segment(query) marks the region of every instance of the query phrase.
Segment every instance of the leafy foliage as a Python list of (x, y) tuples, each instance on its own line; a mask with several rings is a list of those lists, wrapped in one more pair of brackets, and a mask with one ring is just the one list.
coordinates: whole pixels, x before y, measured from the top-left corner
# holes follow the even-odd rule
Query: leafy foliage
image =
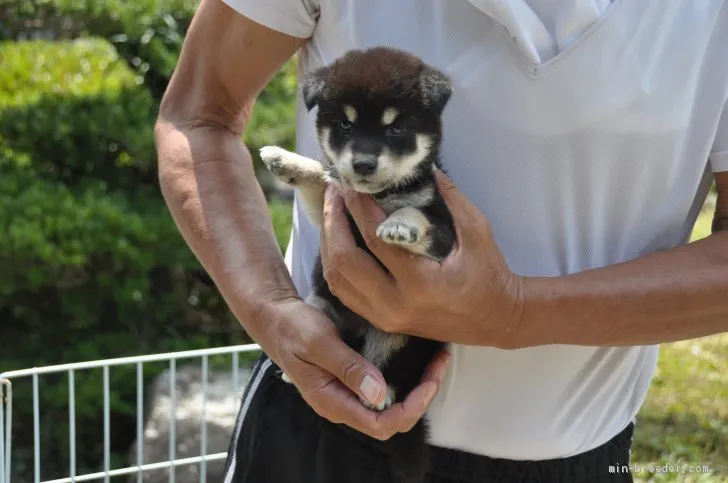
[(0, 15), (1, 37), (6, 39), (31, 38), (42, 36), (58, 39), (75, 38), (88, 35), (106, 38), (114, 45), (122, 58), (140, 74), (144, 76), (147, 85), (157, 98), (161, 95), (174, 68), (184, 36), (198, 2), (194, 0), (140, 0), (136, 1), (116, 0), (17, 0), (9, 2)]
[[(225, 343), (239, 336), (239, 326), (228, 313), (217, 292), (199, 279), (200, 268), (178, 233), (160, 197), (155, 178), (152, 133), (155, 111), (152, 96), (138, 84), (137, 78), (106, 41), (87, 39), (79, 41), (56, 43), (41, 41), (6, 43), (0, 49), (0, 213), (0, 318), (3, 322), (3, 338), (18, 344), (3, 344), (2, 367), (6, 369), (101, 358), (175, 347), (180, 335), (190, 337), (189, 346)], [(82, 397), (97, 380), (79, 378), (78, 418), (99, 416), (102, 400)], [(58, 417), (57, 411), (65, 411), (67, 399), (54, 397), (54, 390), (43, 394), (44, 417)], [(46, 445), (46, 461), (62, 460), (62, 445)], [(90, 464), (99, 457), (97, 447), (83, 450), (80, 465)], [(121, 401), (134, 386), (132, 378), (129, 385), (120, 384), (113, 400)], [(20, 416), (31, 407), (23, 392), (17, 392)], [(115, 417), (123, 422), (124, 404), (114, 404)], [(18, 435), (29, 434), (22, 425), (30, 420), (20, 417)], [(211, 335), (199, 336), (209, 324)], [(195, 293), (196, 305), (188, 302)]]
[(99, 39), (84, 39), (67, 42), (33, 41), (6, 43), (0, 47), (0, 102), (3, 114), (0, 120), (0, 135), (5, 146), (19, 152), (32, 154), (32, 161), (28, 167), (36, 177), (73, 184), (92, 178), (106, 183), (110, 189), (139, 187), (140, 175), (144, 184), (153, 184), (155, 155), (151, 131), (156, 113), (155, 102), (149, 92), (139, 86), (141, 79), (131, 71), (107, 42)]
[[(62, 1), (16, 2), (14, 22), (7, 22), (7, 10), (0, 21), (3, 26), (52, 25), (58, 39), (0, 41), (0, 247), (0, 317), (3, 341), (0, 362), (0, 371), (36, 366), (245, 342), (244, 333), (180, 236), (159, 193), (152, 131), (159, 100), (178, 53), (175, 35), (150, 34), (138, 25), (169, 25), (161, 10), (178, 11), (175, 6), (190, 2), (85, 2)], [(295, 72), (290, 63), (262, 95), (246, 140), (253, 153), (262, 142), (292, 146)], [(40, 400), (45, 431), (42, 452), (44, 473), (67, 467), (68, 451), (66, 426), (68, 405), (66, 381), (46, 382)], [(135, 435), (132, 422), (136, 386), (134, 368), (115, 369), (111, 395), (112, 453), (124, 456)], [(100, 374), (78, 374), (76, 381), (76, 419), (84, 422), (77, 436), (79, 441), (102, 441), (102, 400), (99, 396)], [(14, 471), (26, 469), (32, 443), (31, 390), (15, 390)], [(290, 226), (290, 205), (276, 200), (270, 205), (277, 237), (282, 247), (287, 243)], [(98, 471), (103, 450), (97, 444), (79, 447), (78, 471)], [(173, 25), (181, 39), (188, 17)], [(144, 372), (148, 381), (162, 368)], [(117, 35), (117, 29), (125, 33), (124, 43)], [(150, 82), (151, 72), (162, 83)]]

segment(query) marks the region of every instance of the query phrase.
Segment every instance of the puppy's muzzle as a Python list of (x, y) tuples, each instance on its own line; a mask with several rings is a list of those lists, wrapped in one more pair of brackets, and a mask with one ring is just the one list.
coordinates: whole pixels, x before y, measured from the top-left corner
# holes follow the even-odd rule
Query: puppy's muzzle
[(370, 175), (376, 171), (378, 162), (376, 156), (368, 154), (360, 154), (353, 157), (352, 168), (357, 175), (364, 176)]

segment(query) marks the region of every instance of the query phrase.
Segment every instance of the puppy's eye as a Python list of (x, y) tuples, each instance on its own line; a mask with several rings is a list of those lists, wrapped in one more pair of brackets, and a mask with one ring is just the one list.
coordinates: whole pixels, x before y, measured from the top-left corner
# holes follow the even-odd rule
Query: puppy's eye
[(386, 128), (386, 134), (389, 136), (400, 136), (404, 133), (404, 129), (398, 126), (395, 126), (391, 125)]
[(346, 120), (342, 120), (338, 122), (338, 127), (339, 131), (343, 134), (348, 134), (351, 129), (352, 125), (351, 121)]

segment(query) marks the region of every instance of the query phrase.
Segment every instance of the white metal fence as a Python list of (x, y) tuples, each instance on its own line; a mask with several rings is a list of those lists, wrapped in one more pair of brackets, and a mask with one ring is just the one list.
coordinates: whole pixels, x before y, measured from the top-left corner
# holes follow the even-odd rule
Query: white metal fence
[[(208, 462), (225, 459), (228, 453), (207, 454), (207, 422), (205, 417), (209, 363), (209, 357), (227, 355), (231, 357), (232, 385), (238, 390), (246, 382), (240, 380), (240, 354), (260, 351), (259, 345), (250, 344), (219, 348), (185, 351), (48, 366), (0, 373), (0, 483), (11, 483), (13, 456), (13, 383), (22, 379), (30, 379), (32, 384), (33, 416), (33, 483), (63, 483), (102, 480), (106, 483), (113, 477), (136, 474), (137, 482), (141, 482), (144, 473), (154, 470), (168, 469), (168, 482), (175, 483), (175, 468), (186, 465), (199, 465), (199, 483), (206, 483)], [(45, 480), (41, 478), (41, 452), (40, 395), (41, 391), (40, 376), (58, 373), (67, 375), (68, 393), (68, 433), (69, 457), (67, 477)], [(80, 421), (76, 421), (75, 378), (78, 371), (101, 370), (103, 375), (101, 392), (103, 399), (103, 471), (83, 474), (76, 473), (78, 443), (86, 445), (99, 444), (95, 441), (77, 442), (77, 428)], [(136, 365), (136, 465), (119, 468), (111, 468), (110, 439), (110, 368), (124, 365)], [(169, 425), (169, 451), (167, 460), (151, 463), (143, 463), (144, 449), (144, 364), (152, 362), (167, 362), (169, 371), (169, 392), (170, 400)], [(201, 365), (202, 391), (199, 456), (177, 459), (175, 425), (177, 419), (175, 411), (176, 406), (177, 360), (199, 358)]]

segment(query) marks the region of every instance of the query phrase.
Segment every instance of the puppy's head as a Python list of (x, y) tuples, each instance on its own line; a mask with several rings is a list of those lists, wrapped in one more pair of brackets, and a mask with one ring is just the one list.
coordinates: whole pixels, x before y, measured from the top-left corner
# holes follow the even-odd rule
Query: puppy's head
[(451, 80), (441, 72), (408, 53), (395, 49), (379, 47), (366, 50), (351, 50), (333, 63), (314, 72), (305, 79), (302, 86), (303, 99), (309, 111), (318, 105), (316, 125), (320, 146), (341, 180), (357, 192), (375, 193), (396, 186), (431, 168), (436, 159), (441, 137), (441, 115), (452, 94)]

